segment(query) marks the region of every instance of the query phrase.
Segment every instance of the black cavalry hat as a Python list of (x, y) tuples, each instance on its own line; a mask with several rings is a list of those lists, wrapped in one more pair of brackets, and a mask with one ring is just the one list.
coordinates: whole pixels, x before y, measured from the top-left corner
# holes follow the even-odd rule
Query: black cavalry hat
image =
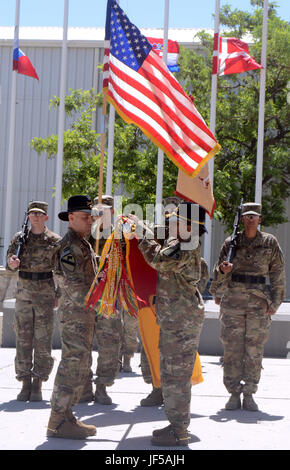
[(68, 214), (72, 212), (85, 212), (91, 214), (92, 204), (92, 202), (89, 196), (83, 195), (77, 195), (70, 197), (68, 200), (68, 207), (67, 211), (61, 212), (58, 215), (59, 219), (63, 220), (64, 221), (68, 221)]

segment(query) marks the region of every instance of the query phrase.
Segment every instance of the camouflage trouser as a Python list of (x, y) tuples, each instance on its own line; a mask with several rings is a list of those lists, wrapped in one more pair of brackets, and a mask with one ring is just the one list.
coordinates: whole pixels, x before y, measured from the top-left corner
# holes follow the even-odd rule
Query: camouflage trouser
[(119, 359), (122, 337), (122, 319), (120, 314), (114, 317), (108, 318), (97, 316), (95, 326), (95, 332), (97, 344), (98, 354), (96, 377), (95, 383), (100, 383), (109, 386), (113, 385), (114, 381), (118, 374), (120, 366)]
[(153, 384), (151, 371), (148, 359), (144, 348), (142, 344), (141, 349), (141, 370), (143, 378), (143, 380), (148, 384)]
[(43, 381), (47, 380), (53, 367), (53, 360), (51, 356), (53, 330), (54, 326), (54, 314), (53, 310), (54, 304), (54, 295), (53, 298), (44, 304), (39, 302), (35, 303), (31, 301), (19, 299), (16, 300), (14, 321), (14, 328), (16, 336), (16, 351), (15, 364), (16, 378), (21, 381), (26, 376), (35, 376), (40, 377)]
[(221, 338), (224, 348), (224, 384), (229, 393), (238, 393), (243, 392), (247, 394), (251, 394), (257, 391), (261, 373), (264, 345), (269, 336), (271, 321), (271, 317), (265, 314), (268, 308), (266, 300), (258, 297), (249, 293), (243, 292), (242, 295), (228, 295), (222, 300), (221, 307)]
[(95, 314), (94, 310), (86, 310), (78, 308), (72, 305), (71, 311), (67, 308), (60, 312), (62, 355), (55, 379), (51, 400), (51, 406), (53, 411), (58, 412), (64, 412), (72, 407), (72, 405), (78, 402), (89, 374), (91, 359), (94, 332)]
[(198, 348), (200, 335), (204, 319), (204, 311), (202, 306), (198, 307), (192, 306), (191, 310), (181, 311), (176, 308), (175, 312), (158, 311), (158, 319), (160, 326), (160, 337), (159, 342), (161, 383), (166, 415), (169, 421), (174, 428), (183, 430), (188, 428), (190, 421), (191, 381), (190, 381), (194, 365), (196, 353)]
[(122, 315), (123, 325), (121, 351), (121, 356), (126, 355), (133, 356), (135, 352), (137, 352), (139, 343), (138, 338), (138, 318), (133, 317), (123, 310), (121, 314)]

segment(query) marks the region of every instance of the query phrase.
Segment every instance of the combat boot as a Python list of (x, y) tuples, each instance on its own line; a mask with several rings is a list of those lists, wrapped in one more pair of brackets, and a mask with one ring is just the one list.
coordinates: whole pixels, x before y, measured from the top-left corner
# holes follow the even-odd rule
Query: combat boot
[(70, 409), (65, 412), (65, 415), (69, 421), (76, 421), (78, 425), (86, 429), (87, 432), (89, 436), (97, 435), (96, 434), (96, 427), (93, 425), (87, 425), (78, 420), (73, 414), (71, 409)]
[(232, 393), (229, 400), (228, 401), (225, 406), (225, 409), (228, 410), (233, 410), (240, 409), (241, 407), (241, 403), (240, 394), (238, 393)]
[(152, 445), (163, 447), (170, 447), (183, 446), (185, 447), (189, 445), (190, 439), (187, 430), (178, 429), (174, 429), (171, 424), (164, 428), (157, 430), (153, 431), (153, 436), (151, 440)]
[(141, 400), (140, 405), (143, 406), (160, 406), (162, 405), (164, 401), (161, 388), (157, 388), (153, 387), (153, 389), (151, 393), (145, 398)]
[(243, 403), (243, 409), (247, 410), (248, 411), (259, 411), (258, 405), (256, 403), (253, 398), (251, 394), (245, 395), (247, 394), (244, 394)]
[(129, 355), (124, 355), (122, 369), (122, 371), (130, 373), (132, 372), (132, 368), (130, 364), (131, 356)]
[(30, 401), (42, 401), (42, 391), (41, 393), (42, 380), (38, 377), (34, 377), (33, 380), (31, 388)]
[(75, 418), (71, 412), (67, 413), (58, 413), (51, 410), (51, 413), (47, 429), (47, 437), (52, 437), (70, 439), (85, 439), (88, 437), (96, 434), (96, 428), (93, 426), (88, 426), (82, 423)]
[(17, 396), (17, 400), (20, 401), (28, 401), (30, 397), (31, 391), (31, 377), (29, 376), (25, 377), (24, 377), (22, 381), (22, 388), (20, 392)]
[(106, 391), (106, 386), (103, 384), (97, 384), (96, 389), (94, 401), (104, 405), (110, 405), (112, 404), (112, 400), (108, 395)]

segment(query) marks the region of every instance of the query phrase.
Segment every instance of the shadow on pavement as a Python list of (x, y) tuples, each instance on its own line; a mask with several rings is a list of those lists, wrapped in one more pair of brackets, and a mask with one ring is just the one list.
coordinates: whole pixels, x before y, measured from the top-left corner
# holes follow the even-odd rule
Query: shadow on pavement
[(209, 416), (209, 419), (220, 423), (232, 421), (236, 421), (240, 423), (251, 424), (256, 424), (261, 421), (276, 421), (284, 419), (284, 416), (275, 415), (271, 415), (267, 413), (260, 411), (255, 412), (242, 410), (238, 410), (230, 411), (223, 408), (214, 415)]

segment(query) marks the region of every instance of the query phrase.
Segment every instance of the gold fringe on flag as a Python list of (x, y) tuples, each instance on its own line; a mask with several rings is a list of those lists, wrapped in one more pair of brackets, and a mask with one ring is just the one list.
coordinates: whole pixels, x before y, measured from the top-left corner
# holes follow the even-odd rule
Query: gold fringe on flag
[(122, 233), (122, 227), (123, 221), (119, 221), (114, 230), (106, 242), (103, 249), (97, 274), (85, 299), (86, 308), (92, 308), (100, 315), (107, 317), (114, 316), (117, 306), (117, 302), (122, 307), (132, 316), (137, 317), (138, 311), (138, 304), (137, 297), (134, 290), (129, 263), (129, 254), (130, 246), (129, 241)]

